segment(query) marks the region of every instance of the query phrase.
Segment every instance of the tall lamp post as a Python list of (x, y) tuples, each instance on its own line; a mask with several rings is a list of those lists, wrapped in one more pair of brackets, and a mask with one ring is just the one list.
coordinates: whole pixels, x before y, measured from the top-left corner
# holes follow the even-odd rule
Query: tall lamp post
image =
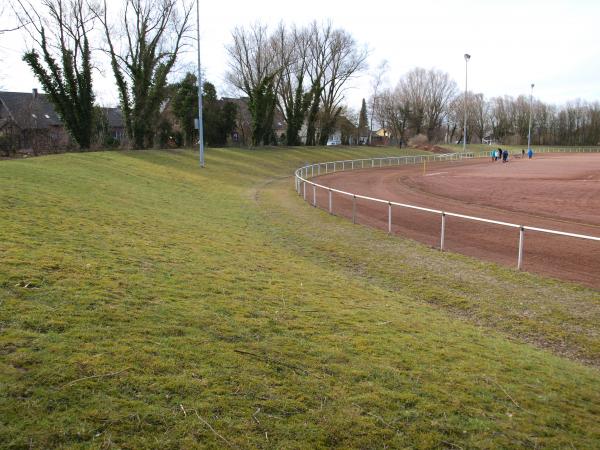
[(533, 89), (535, 85), (532, 82), (531, 87), (530, 97), (529, 114), (529, 119), (528, 140), (528, 151), (531, 147), (531, 138), (532, 118), (532, 101)]
[(198, 60), (197, 65), (198, 97), (198, 106), (199, 110), (198, 117), (199, 146), (199, 162), (201, 168), (205, 167), (204, 154), (203, 120), (202, 90), (201, 58), (200, 39), (200, 12), (199, 14), (200, 7), (199, 0), (197, 0), (197, 51), (198, 55), (197, 56)]
[(465, 83), (464, 106), (464, 119), (463, 142), (463, 153), (466, 153), (467, 128), (467, 92), (468, 86), (467, 82), (468, 78), (468, 72), (467, 70), (469, 58), (472, 56), (468, 54), (464, 54), (465, 64)]

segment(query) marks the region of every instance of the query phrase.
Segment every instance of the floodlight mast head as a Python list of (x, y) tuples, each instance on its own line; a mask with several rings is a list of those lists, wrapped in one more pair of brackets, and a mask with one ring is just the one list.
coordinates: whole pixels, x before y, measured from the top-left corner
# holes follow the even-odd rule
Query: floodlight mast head
[(532, 89), (536, 86), (535, 85), (533, 82), (531, 85), (531, 89)]
[(468, 54), (464, 54), (465, 61), (467, 61), (468, 62), (471, 57), (472, 56)]

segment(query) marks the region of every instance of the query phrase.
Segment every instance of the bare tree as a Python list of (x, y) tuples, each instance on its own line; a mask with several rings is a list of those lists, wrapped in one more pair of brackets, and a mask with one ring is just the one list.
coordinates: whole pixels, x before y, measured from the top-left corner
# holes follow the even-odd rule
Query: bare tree
[[(133, 147), (137, 149), (146, 148), (152, 145), (161, 104), (164, 100), (167, 77), (172, 69), (180, 52), (185, 45), (192, 5), (173, 0), (126, 0), (122, 14), (109, 13), (106, 0), (104, 0), (103, 8), (95, 8), (96, 15), (101, 21), (107, 41), (106, 51), (109, 55), (119, 94), (127, 134)], [(116, 27), (111, 21), (111, 17), (121, 17)]]
[(371, 82), (371, 87), (372, 91), (370, 100), (369, 137), (369, 145), (373, 144), (372, 143), (372, 138), (373, 124), (378, 101), (379, 101), (379, 95), (382, 88), (385, 83), (385, 77), (389, 69), (389, 64), (387, 60), (383, 60), (379, 65), (373, 75)]
[(409, 126), (413, 129), (415, 135), (421, 134), (425, 121), (426, 110), (428, 98), (428, 80), (427, 71), (422, 68), (415, 68), (402, 77), (399, 82), (397, 88), (408, 109)]
[(378, 97), (377, 107), (375, 111), (377, 119), (385, 129), (389, 131), (390, 137), (397, 142), (400, 147), (405, 142), (407, 125), (410, 117), (410, 113), (407, 99), (403, 97), (403, 92), (400, 86), (393, 89), (384, 89)]
[(313, 93), (306, 81), (306, 75), (309, 62), (310, 34), (309, 29), (300, 29), (293, 27), (287, 32), (281, 25), (276, 32), (277, 42), (275, 53), (278, 63), (281, 68), (277, 90), (277, 98), (278, 106), (287, 124), (286, 136), (287, 145), (300, 145), (299, 133), (311, 103)]
[(232, 33), (233, 42), (226, 48), (230, 58), (227, 76), (229, 83), (246, 94), (249, 100), (249, 107), (252, 117), (253, 128), (252, 139), (253, 145), (268, 144), (273, 140), (272, 126), (276, 102), (276, 95), (278, 79), (283, 66), (287, 65), (287, 61), (276, 58), (278, 53), (281, 57), (282, 50), (277, 52), (277, 45), (282, 49), (288, 46), (285, 28), (281, 24), (278, 31), (274, 36), (270, 36), (266, 24), (256, 23), (247, 28), (237, 26)]
[(313, 63), (311, 72), (311, 80), (313, 84), (313, 90), (320, 90), (320, 131), (319, 144), (325, 145), (335, 126), (336, 120), (340, 113), (347, 82), (367, 68), (366, 61), (368, 54), (367, 48), (359, 48), (351, 34), (342, 29), (333, 29), (332, 24), (328, 23), (320, 27), (313, 23)]
[(490, 126), (490, 107), (483, 94), (479, 93), (472, 96), (471, 100), (472, 102), (472, 111), (474, 132), (478, 137), (481, 143), (486, 136)]
[(432, 69), (427, 72), (426, 98), (425, 107), (425, 118), (426, 122), (428, 139), (431, 141), (435, 138), (434, 133), (441, 125), (443, 119), (447, 114), (449, 104), (456, 94), (457, 90), (456, 83), (450, 78), (449, 74), (436, 70)]

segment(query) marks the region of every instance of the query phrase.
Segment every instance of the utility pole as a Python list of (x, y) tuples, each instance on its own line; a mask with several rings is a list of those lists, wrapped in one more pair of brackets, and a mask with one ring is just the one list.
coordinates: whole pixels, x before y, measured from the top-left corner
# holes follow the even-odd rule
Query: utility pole
[(532, 101), (533, 89), (535, 85), (532, 82), (531, 87), (530, 97), (529, 114), (529, 120), (528, 141), (528, 151), (531, 147), (531, 138), (532, 118)]
[(468, 66), (468, 62), (471, 56), (468, 54), (464, 54), (465, 64), (465, 83), (464, 106), (464, 119), (463, 142), (463, 153), (466, 153), (467, 128), (467, 98), (468, 86), (467, 82), (468, 78), (468, 72), (467, 70)]
[(203, 119), (202, 87), (201, 60), (200, 37), (200, 7), (199, 0), (197, 0), (197, 47), (198, 59), (197, 63), (198, 99), (198, 105), (199, 109), (198, 118), (199, 146), (199, 163), (201, 168), (205, 168), (204, 153)]

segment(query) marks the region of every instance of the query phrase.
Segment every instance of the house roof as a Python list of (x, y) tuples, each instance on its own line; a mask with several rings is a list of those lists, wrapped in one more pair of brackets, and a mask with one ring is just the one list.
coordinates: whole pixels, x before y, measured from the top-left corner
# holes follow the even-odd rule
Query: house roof
[(124, 122), (122, 112), (120, 108), (103, 107), (102, 110), (106, 116), (108, 121), (108, 126), (111, 128), (120, 128), (124, 127)]
[(14, 122), (22, 129), (35, 128), (44, 128), (52, 126), (61, 126), (61, 121), (54, 108), (45, 94), (39, 94), (29, 93), (0, 91), (0, 101), (5, 106)]

